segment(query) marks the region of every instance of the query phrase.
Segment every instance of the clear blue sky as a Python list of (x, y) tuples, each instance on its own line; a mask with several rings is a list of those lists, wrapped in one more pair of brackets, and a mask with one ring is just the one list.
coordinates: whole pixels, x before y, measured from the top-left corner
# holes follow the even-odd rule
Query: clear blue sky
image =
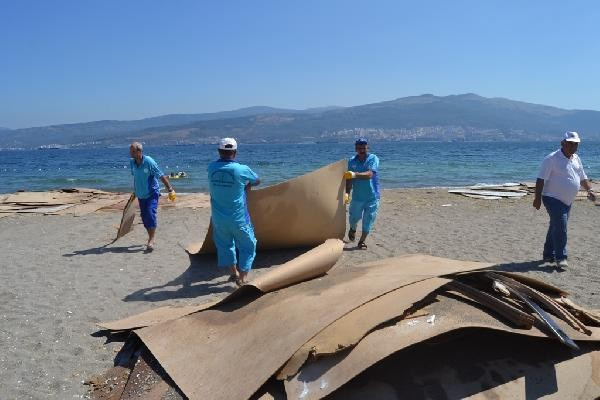
[(331, 105), (350, 106), (427, 93), (445, 95), (471, 92), (488, 97), (501, 97), (571, 109), (600, 109), (600, 1), (521, 1), (499, 0), (382, 1), (320, 0), (278, 1), (90, 0), (0, 0), (0, 126), (14, 128), (109, 119), (135, 119), (173, 113), (204, 113), (261, 105), (296, 109)]

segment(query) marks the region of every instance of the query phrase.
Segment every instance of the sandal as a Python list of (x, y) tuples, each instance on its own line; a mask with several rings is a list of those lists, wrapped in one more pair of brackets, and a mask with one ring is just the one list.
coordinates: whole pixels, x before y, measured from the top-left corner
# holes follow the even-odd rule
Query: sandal
[(356, 230), (355, 230), (351, 228), (350, 228), (348, 233), (348, 237), (350, 241), (354, 241), (355, 239)]
[(357, 244), (357, 248), (363, 250), (367, 250), (367, 246), (364, 242), (360, 242)]
[(238, 278), (235, 274), (231, 274), (228, 279), (227, 282), (236, 282)]

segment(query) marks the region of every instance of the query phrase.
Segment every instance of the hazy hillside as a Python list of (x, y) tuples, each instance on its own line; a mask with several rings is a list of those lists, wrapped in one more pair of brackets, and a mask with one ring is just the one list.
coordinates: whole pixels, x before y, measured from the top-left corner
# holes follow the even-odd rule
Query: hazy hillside
[(286, 110), (267, 107), (254, 107), (238, 110), (207, 114), (169, 115), (135, 121), (99, 121), (82, 124), (76, 124), (14, 130), (0, 133), (0, 147), (34, 147), (52, 143), (70, 145), (124, 145), (134, 139), (154, 144), (183, 143), (203, 143), (214, 142), (221, 136), (234, 136), (246, 142), (276, 141), (281, 142), (327, 141), (347, 140), (359, 134), (383, 140), (556, 140), (562, 131), (577, 130), (587, 139), (600, 140), (600, 111), (570, 110), (497, 98), (486, 98), (472, 94), (440, 97), (432, 95), (412, 96), (389, 101), (352, 107), (332, 107), (320, 109), (296, 110)]
[(107, 138), (133, 134), (147, 128), (172, 126), (216, 119), (227, 119), (259, 114), (286, 113), (303, 113), (308, 111), (302, 110), (289, 110), (258, 106), (229, 111), (199, 114), (173, 114), (136, 120), (126, 121), (108, 120), (79, 123), (27, 128), (3, 131), (0, 127), (0, 147), (36, 147), (42, 145), (53, 144), (70, 145), (85, 144), (89, 145)]

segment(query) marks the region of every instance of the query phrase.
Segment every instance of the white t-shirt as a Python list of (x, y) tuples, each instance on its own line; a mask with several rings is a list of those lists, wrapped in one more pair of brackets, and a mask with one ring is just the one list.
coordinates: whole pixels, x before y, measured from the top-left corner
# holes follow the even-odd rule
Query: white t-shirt
[(537, 178), (545, 180), (542, 195), (556, 198), (567, 205), (571, 205), (575, 198), (579, 190), (581, 180), (587, 179), (582, 163), (577, 154), (574, 154), (569, 160), (560, 149), (551, 153), (544, 158)]

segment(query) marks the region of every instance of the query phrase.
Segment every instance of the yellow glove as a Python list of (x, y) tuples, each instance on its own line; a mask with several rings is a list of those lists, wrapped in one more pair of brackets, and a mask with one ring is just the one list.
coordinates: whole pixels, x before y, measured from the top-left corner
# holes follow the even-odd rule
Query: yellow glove
[(344, 197), (343, 199), (344, 205), (345, 205), (349, 204), (350, 200), (350, 197), (348, 193), (344, 193)]
[(344, 174), (344, 178), (348, 180), (353, 179), (356, 177), (356, 173), (352, 171), (346, 171)]
[(173, 202), (177, 201), (176, 200), (176, 194), (174, 190), (174, 189), (170, 191), (169, 191), (168, 195), (168, 199)]

